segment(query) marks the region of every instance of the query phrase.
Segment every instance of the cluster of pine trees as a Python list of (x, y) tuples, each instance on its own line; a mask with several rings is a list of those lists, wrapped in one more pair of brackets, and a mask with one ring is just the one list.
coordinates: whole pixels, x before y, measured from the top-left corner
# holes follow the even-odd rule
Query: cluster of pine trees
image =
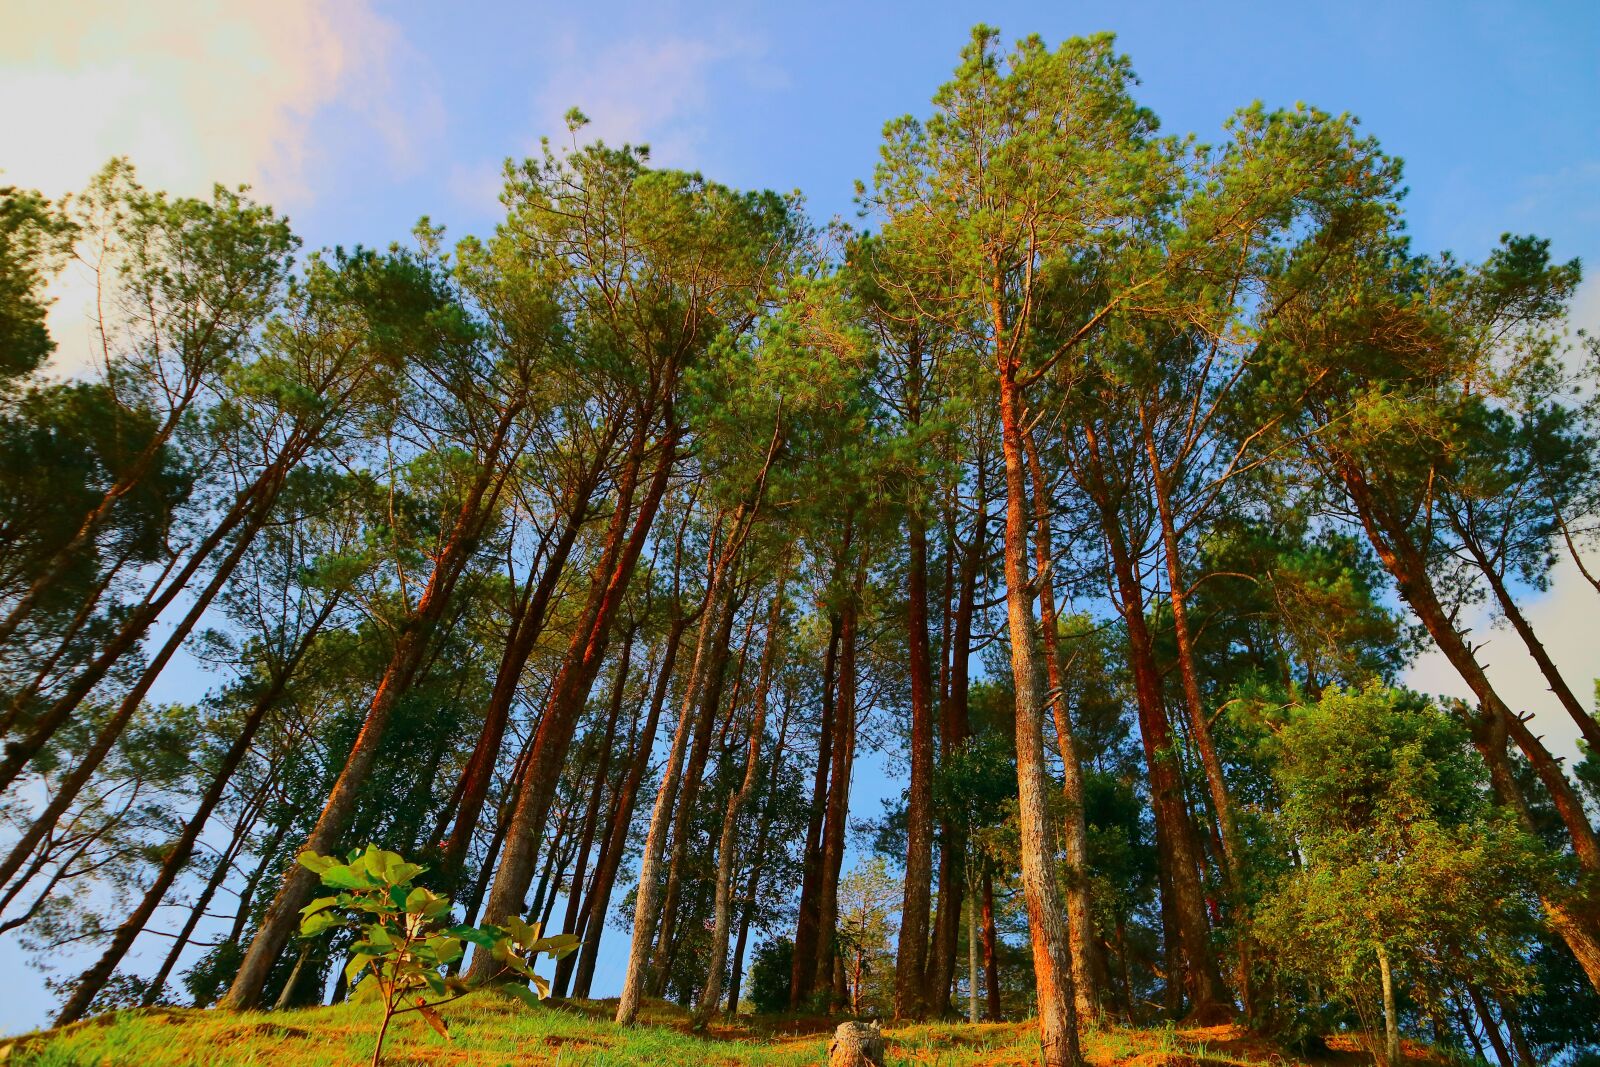
[[(570, 145), (506, 168), (501, 225), (451, 246), (425, 219), (405, 245), (302, 255), (286, 220), (239, 189), (193, 200), (145, 190), (121, 161), (60, 203), (12, 188), (0, 194), (0, 782), (0, 926), (36, 952), (61, 996), (60, 1022), (123, 1004), (301, 1005), (346, 997), (340, 943), (295, 937), (317, 878), (293, 859), (374, 842), (419, 861), (470, 922), (522, 917), (583, 938), (553, 975), (557, 993), (589, 996), (602, 939), (630, 938), (617, 1020), (632, 1021), (646, 995), (691, 1004), (699, 1024), (738, 1005), (752, 955), (766, 1005), (861, 1010), (877, 989), (896, 1018), (1036, 1012), (1047, 1064), (1081, 1063), (1076, 1034), (1099, 1018), (1233, 1020), (1297, 1038), (1362, 1025), (1393, 1059), (1400, 1030), (1521, 1064), (1594, 1041), (1600, 1001), (1600, 866), (1594, 762), (1567, 766), (1484, 671), (1462, 613), (1485, 602), (1518, 638), (1595, 753), (1600, 726), (1520, 611), (1565, 554), (1582, 570), (1600, 524), (1596, 350), (1564, 322), (1580, 272), (1535, 238), (1509, 238), (1480, 264), (1414, 253), (1404, 236), (1400, 164), (1346, 119), (1304, 107), (1238, 111), (1217, 145), (1162, 135), (1109, 36), (1003, 48), (980, 27), (926, 118), (890, 122), (858, 227), (814, 225), (800, 200), (652, 167), (645, 148), (587, 143), (574, 111)], [(862, 938), (887, 920), (841, 902), (849, 847), (876, 848), (904, 870), (892, 961), (868, 971)], [(94, 283), (94, 370), (49, 378), (45, 286), (63, 268)], [(1387, 687), (1421, 647), (1441, 651), (1475, 697), (1441, 706)], [(905, 767), (905, 798), (868, 824), (850, 822), (852, 770), (861, 756)], [(174, 663), (213, 670), (210, 691), (170, 704), (150, 697)], [(844, 895), (881, 900), (883, 871)]]

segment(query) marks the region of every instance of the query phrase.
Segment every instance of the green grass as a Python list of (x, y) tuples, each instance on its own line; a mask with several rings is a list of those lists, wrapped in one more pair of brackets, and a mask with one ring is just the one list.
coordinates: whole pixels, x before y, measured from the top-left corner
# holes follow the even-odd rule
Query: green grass
[[(452, 1039), (438, 1037), (414, 1014), (397, 1018), (386, 1040), (384, 1062), (390, 1065), (617, 1067), (809, 1067), (824, 1063), (833, 1021), (813, 1018), (765, 1018), (715, 1026), (706, 1037), (690, 1033), (686, 1013), (670, 1004), (651, 1002), (636, 1027), (622, 1028), (610, 1023), (611, 1004), (577, 1001), (529, 1008), (483, 993), (443, 1008)], [(0, 1042), (0, 1064), (33, 1067), (165, 1067), (351, 1067), (369, 1062), (380, 1015), (376, 1004), (344, 1005), (267, 1014), (170, 1009), (121, 1012), (55, 1031)], [(1112, 1027), (1087, 1035), (1084, 1052), (1095, 1065), (1291, 1065), (1297, 1061), (1228, 1027), (1188, 1032), (1169, 1028), (1141, 1030)], [(887, 1029), (889, 1067), (1022, 1067), (1039, 1062), (1036, 1026), (1029, 1022), (970, 1025), (953, 1023), (923, 1024)]]

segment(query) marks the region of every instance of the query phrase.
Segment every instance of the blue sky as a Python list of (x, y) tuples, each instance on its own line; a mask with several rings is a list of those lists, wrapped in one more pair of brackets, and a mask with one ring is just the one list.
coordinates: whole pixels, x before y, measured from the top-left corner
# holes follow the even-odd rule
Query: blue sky
[[(1008, 38), (1035, 31), (1051, 42), (1076, 34), (1113, 30), (1144, 81), (1138, 94), (1172, 132), (1214, 137), (1229, 113), (1257, 98), (1272, 107), (1302, 101), (1355, 116), (1407, 165), (1410, 228), (1421, 249), (1481, 257), (1505, 230), (1550, 236), (1556, 255), (1600, 264), (1600, 5), (1590, 1), (1515, 4), (1421, 3), (788, 3), (372, 3), (305, 0), (247, 3), (0, 0), (0, 95), (22, 102), (0, 115), (0, 180), (64, 193), (112, 154), (129, 153), (149, 183), (194, 193), (213, 181), (248, 182), (290, 216), (309, 246), (399, 241), (424, 213), (459, 235), (493, 227), (501, 160), (531, 154), (569, 106), (582, 107), (606, 139), (650, 142), (660, 164), (693, 168), (734, 186), (803, 190), (819, 219), (852, 212), (853, 182), (870, 177), (884, 121), (906, 112), (922, 113), (976, 20), (998, 25)], [(1590, 594), (1565, 569), (1529, 612), (1581, 689), (1595, 662)], [(38, 1024), (50, 1004), (11, 940), (0, 942), (0, 1032)], [(1479, 618), (1495, 678), (1534, 705), (1547, 698), (1517, 649)], [(56, 315), (63, 371), (72, 371), (85, 330), (69, 279)], [(1424, 657), (1409, 680), (1430, 691), (1462, 691), (1438, 657)], [(166, 699), (193, 699), (208, 680), (192, 668), (164, 683)], [(1580, 294), (1575, 319), (1600, 327), (1600, 287), (1591, 280)], [(624, 937), (611, 930), (596, 990), (610, 991)], [(858, 774), (857, 812), (876, 811), (881, 776)], [(1540, 715), (1558, 746), (1571, 743), (1559, 717)]]

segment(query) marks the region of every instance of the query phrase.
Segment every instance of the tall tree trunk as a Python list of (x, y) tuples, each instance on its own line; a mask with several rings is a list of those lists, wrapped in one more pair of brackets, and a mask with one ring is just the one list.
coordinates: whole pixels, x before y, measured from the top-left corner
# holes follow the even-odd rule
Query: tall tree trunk
[(710, 661), (702, 684), (698, 719), (692, 744), (679, 787), (665, 887), (659, 912), (659, 930), (652, 959), (647, 992), (656, 996), (663, 995), (669, 977), (683, 873), (691, 840), (694, 836), (693, 819), (725, 686), (732, 629), (737, 608), (735, 580), (729, 573), (728, 605), (723, 609), (710, 653)]
[(979, 964), (979, 932), (978, 895), (977, 886), (973, 884), (973, 865), (970, 854), (966, 857), (967, 897), (968, 988), (968, 1024), (975, 1025), (980, 1021)]
[(786, 559), (781, 566), (766, 626), (765, 643), (754, 697), (748, 736), (744, 777), (739, 786), (729, 798), (724, 812), (719, 843), (712, 937), (707, 961), (709, 970), (693, 1019), (695, 1029), (704, 1031), (721, 1000), (723, 972), (726, 962), (732, 906), (732, 889), (739, 814), (753, 791), (758, 775), (771, 675), (777, 658), (788, 567)]
[(781, 716), (767, 780), (765, 796), (744, 889), (741, 897), (743, 904), (732, 963), (727, 1012), (730, 1019), (737, 1013), (747, 940), (770, 837), (772, 819), (776, 802), (775, 795), (783, 764), (790, 722), (790, 708), (786, 701)]
[(645, 725), (613, 812), (612, 823), (600, 855), (585, 910), (583, 943), (578, 953), (574, 992), (577, 997), (589, 997), (606, 915), (632, 819), (638, 792), (652, 755), (659, 722), (684, 631), (689, 621), (685, 616), (675, 616), (670, 626)]
[[(920, 1018), (945, 1006), (946, 994), (933, 1003), (926, 1002), (927, 963), (932, 883), (934, 716), (928, 610), (926, 521), (918, 501), (912, 500), (906, 517), (908, 557), (907, 586), (907, 664), (910, 686), (910, 778), (907, 797), (907, 851), (896, 965), (894, 1014), (897, 1019)], [(909, 420), (914, 425), (918, 420), (920, 360), (914, 351), (908, 392)]]
[(1190, 730), (1201, 759), (1211, 800), (1221, 831), (1225, 875), (1231, 880), (1239, 870), (1242, 849), (1232, 803), (1201, 695), (1192, 634), (1187, 612), (1187, 592), (1171, 495), (1170, 474), (1161, 463), (1149, 422), (1141, 407), (1141, 418), (1146, 454), (1149, 461), (1161, 530), (1180, 675)]
[[(1044, 1067), (1077, 1067), (1084, 1062), (1080, 1051), (1068, 927), (1056, 867), (1048, 804), (1050, 784), (1044, 751), (1042, 727), (1047, 691), (1032, 604), (1036, 591), (1029, 571), (1028, 492), (1022, 441), (1024, 417), (1023, 400), (1017, 378), (1019, 359), (1015, 353), (1001, 358), (999, 387), (1006, 493), (1004, 553), (1007, 617), (1014, 687), (1021, 871), (1033, 955)], [(998, 308), (994, 316), (998, 336), (1006, 338)]]
[(748, 531), (746, 507), (741, 506), (736, 513), (720, 555), (714, 538), (708, 570), (706, 599), (694, 658), (684, 691), (681, 711), (659, 787), (641, 859), (633, 931), (627, 968), (615, 1018), (617, 1025), (631, 1025), (637, 1017), (647, 978), (647, 965), (658, 918), (660, 866), (665, 853), (666, 839), (689, 738), (710, 664), (713, 635), (723, 630), (723, 613), (730, 611), (733, 593), (730, 569)]
[(832, 611), (822, 679), (822, 703), (818, 750), (802, 865), (802, 879), (795, 936), (790, 988), (790, 1010), (799, 1010), (813, 994), (820, 925), (820, 907), (818, 887), (822, 869), (822, 829), (826, 805), (828, 774), (832, 759), (834, 724), (837, 717), (835, 683), (839, 645), (842, 631), (842, 619), (839, 613)]
[(1045, 665), (1053, 719), (1063, 768), (1063, 791), (1066, 804), (1061, 827), (1066, 863), (1066, 898), (1077, 1012), (1080, 1020), (1094, 1020), (1100, 1016), (1098, 949), (1092, 906), (1084, 786), (1081, 765), (1071, 726), (1060, 658), (1060, 635), (1054, 595), (1053, 570), (1053, 536), (1051, 526), (1051, 495), (1031, 430), (1022, 438), (1034, 491), (1035, 535), (1034, 546), (1040, 606), (1040, 626), (1044, 638)]
[[(988, 503), (986, 462), (981, 453), (977, 459), (975, 516), (971, 541), (961, 550), (958, 570), (949, 564), (959, 545), (953, 512), (947, 520), (947, 585), (953, 586), (946, 595), (945, 653), (941, 662), (940, 757), (942, 767), (959, 756), (971, 733), (969, 717), (969, 682), (977, 583), (987, 552)], [(962, 813), (947, 812), (940, 822), (939, 900), (927, 969), (928, 978), (924, 999), (933, 1011), (947, 1014), (955, 975), (955, 959), (964, 891), (970, 896), (966, 821)]]
[(992, 872), (988, 864), (984, 862), (982, 877), (982, 940), (987, 1016), (990, 1021), (999, 1022), (1002, 1017), (1002, 1009), (997, 950), (997, 936), (994, 907)]
[(1204, 890), (1199, 877), (1201, 859), (1199, 842), (1186, 804), (1174, 740), (1161, 693), (1160, 671), (1146, 620), (1143, 589), (1136, 574), (1134, 561), (1104, 475), (1098, 437), (1093, 427), (1084, 426), (1085, 440), (1092, 458), (1097, 501), (1129, 647), (1129, 663), (1134, 679), (1141, 738), (1148, 766), (1157, 827), (1158, 856), (1162, 864), (1164, 917), (1174, 923), (1185, 964), (1183, 969), (1193, 1019), (1203, 1024), (1232, 1018), (1234, 1011), (1211, 948)]
[(1375, 947), (1380, 968), (1385, 1034), (1383, 1061), (1386, 1067), (1400, 1067), (1400, 1044), (1396, 998), (1389, 957), (1385, 947), (1380, 943)]
[[(516, 412), (510, 408), (503, 413), (477, 477), (461, 505), (422, 596), (396, 637), (389, 661), (375, 691), (361, 729), (313, 829), (301, 850), (324, 854), (335, 850), (355, 814), (357, 799), (372, 770), (392, 713), (428, 652), (437, 626), (448, 606), (459, 577), (466, 568), (493, 503), (503, 486), (506, 473), (499, 461)], [(297, 927), (299, 910), (309, 901), (318, 883), (317, 874), (293, 862), (260, 924), (222, 1005), (233, 1010), (246, 1010), (258, 1004), (270, 970)]]
[[(599, 761), (581, 829), (576, 862), (562, 927), (562, 933), (581, 933), (579, 926), (588, 859), (600, 814), (601, 803), (609, 781), (608, 774), (617, 725), (621, 712), (634, 639), (637, 631), (635, 627), (629, 629), (620, 653), (599, 754)], [(569, 980), (576, 962), (574, 954), (569, 953), (557, 962), (553, 984), (555, 997), (565, 997)]]
[(837, 958), (837, 915), (838, 887), (842, 868), (855, 743), (859, 609), (865, 578), (865, 559), (858, 564), (853, 586), (841, 613), (841, 638), (829, 789), (822, 841), (822, 852), (817, 890), (818, 900), (818, 981), (839, 984), (835, 969)]
[(527, 663), (540, 635), (548, 606), (588, 512), (589, 502), (586, 494), (578, 497), (539, 579), (522, 602), (510, 628), (477, 743), (462, 774), (452, 833), (439, 844), (440, 868), (449, 884), (458, 879), (493, 779), (510, 713)]
[[(545, 823), (581, 708), (603, 661), (613, 619), (618, 612), (675, 466), (679, 430), (667, 411), (667, 426), (651, 480), (630, 528), (627, 517), (642, 459), (643, 442), (636, 436), (618, 490), (618, 499), (600, 563), (591, 582), (590, 596), (552, 688), (535, 738), (526, 777), (517, 798), (503, 856), (484, 912), (487, 921), (498, 924), (515, 914), (532, 876), (538, 834)], [(488, 979), (497, 966), (487, 953), (475, 953), (468, 977), (479, 982)]]

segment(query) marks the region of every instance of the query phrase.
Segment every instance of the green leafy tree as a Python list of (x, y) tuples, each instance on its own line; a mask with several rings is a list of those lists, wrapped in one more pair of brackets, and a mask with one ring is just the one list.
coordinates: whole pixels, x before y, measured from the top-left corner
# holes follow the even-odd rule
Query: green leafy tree
[(1371, 1036), (1381, 1015), (1385, 1039), (1373, 1048), (1383, 1064), (1399, 1064), (1399, 1002), (1408, 982), (1435, 992), (1459, 981), (1513, 995), (1529, 990), (1529, 936), (1538, 928), (1539, 849), (1487, 796), (1487, 778), (1462, 729), (1450, 716), (1416, 698), (1375, 684), (1360, 691), (1329, 688), (1317, 704), (1296, 710), (1278, 735), (1277, 781), (1282, 793), (1281, 827), (1301, 860), (1259, 906), (1260, 935), (1274, 949), (1279, 966), (1309, 979), (1353, 1008)]

